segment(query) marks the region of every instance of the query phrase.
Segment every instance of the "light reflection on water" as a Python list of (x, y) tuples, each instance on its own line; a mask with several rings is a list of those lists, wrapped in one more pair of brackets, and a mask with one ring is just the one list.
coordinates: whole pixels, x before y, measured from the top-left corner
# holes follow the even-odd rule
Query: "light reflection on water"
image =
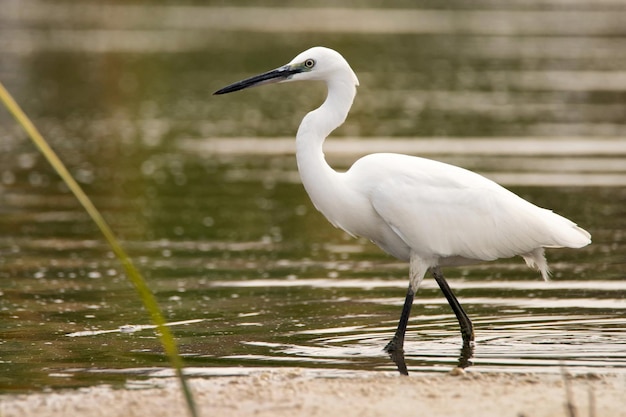
[[(177, 194), (160, 196), (161, 223), (151, 223), (162, 239), (125, 241), (126, 246), (148, 278), (170, 320), (182, 350), (193, 374), (210, 376), (235, 367), (305, 367), (327, 376), (339, 372), (392, 371), (394, 367), (382, 349), (395, 329), (407, 280), (407, 266), (386, 256), (368, 242), (350, 239), (329, 226), (313, 210), (296, 210), (307, 198), (299, 183), (278, 183), (265, 190), (259, 177), (242, 176), (233, 181), (229, 173), (250, 163), (250, 157), (243, 155), (220, 164), (219, 175), (231, 178), (227, 187), (241, 195), (228, 201), (243, 210), (237, 226), (230, 224), (230, 210), (215, 211), (215, 190), (207, 186), (201, 194), (204, 203), (185, 208), (185, 217), (170, 217), (168, 210), (182, 206)], [(555, 279), (545, 283), (519, 259), (445, 270), (453, 287), (475, 324), (477, 341), (472, 371), (559, 372), (563, 363), (570, 372), (625, 372), (626, 286), (623, 276), (623, 221), (612, 215), (596, 217), (596, 210), (609, 214), (621, 211), (620, 188), (518, 188), (532, 200), (542, 199), (547, 206), (558, 206), (568, 201), (577, 201), (575, 217), (581, 224), (593, 224), (594, 244), (583, 250), (549, 250)], [(91, 233), (78, 229), (59, 238), (49, 235), (73, 223), (66, 218), (42, 222), (37, 238), (3, 237), (2, 297), (4, 320), (5, 386), (21, 389), (11, 374), (28, 381), (26, 387), (75, 386), (163, 374), (160, 347), (142, 311), (107, 247)], [(446, 371), (457, 364), (461, 342), (457, 322), (433, 281), (426, 279), (416, 298), (405, 347), (407, 363), (411, 372)], [(196, 191), (194, 181), (203, 181), (203, 159), (189, 154), (183, 159), (191, 193)], [(253, 162), (280, 178), (280, 166), (290, 170), (291, 155)], [(10, 207), (23, 207), (35, 215), (46, 212), (29, 189), (30, 199), (9, 198)], [(129, 225), (135, 211), (115, 206), (119, 224)], [(8, 217), (15, 227), (31, 227), (31, 219), (18, 212)], [(259, 212), (257, 195), (269, 192), (274, 195)], [(126, 229), (130, 235), (141, 235), (146, 219)], [(213, 224), (202, 232), (196, 227), (211, 212)], [(197, 235), (175, 236), (176, 227), (197, 231)], [(266, 216), (285, 219), (280, 225), (262, 219)], [(229, 238), (221, 233), (234, 230), (237, 234)]]
[[(216, 185), (206, 187), (205, 155), (177, 154), (187, 178), (183, 198), (161, 186), (150, 210), (138, 219), (133, 199), (101, 201), (127, 236), (140, 238), (124, 242), (155, 291), (173, 329), (192, 374), (210, 376), (240, 372), (239, 368), (296, 367), (327, 376), (343, 372), (394, 371), (394, 366), (382, 349), (395, 330), (407, 282), (407, 265), (390, 258), (366, 241), (352, 239), (329, 226), (310, 206), (299, 182), (281, 182), (282, 172), (293, 172), (293, 156), (232, 156), (210, 167)], [(11, 390), (124, 382), (128, 379), (167, 375), (158, 342), (132, 291), (108, 249), (59, 189), (40, 198), (31, 188), (15, 184), (5, 196), (14, 235), (2, 237), (2, 296), (4, 367), (3, 385)], [(563, 208), (582, 225), (589, 225), (595, 242), (584, 250), (548, 250), (554, 280), (545, 283), (518, 258), (467, 267), (445, 269), (449, 280), (475, 324), (476, 340), (472, 372), (559, 372), (564, 364), (571, 373), (625, 372), (626, 368), (626, 309), (623, 249), (623, 190), (618, 187), (518, 187), (512, 189), (545, 206)], [(458, 364), (461, 341), (456, 320), (432, 279), (426, 279), (416, 297), (405, 347), (410, 372), (445, 372)], [(36, 225), (31, 221), (58, 197), (70, 215), (47, 217)], [(270, 173), (266, 176), (232, 175), (233, 171), (252, 168)], [(480, 156), (465, 155), (466, 159), (478, 165)], [(33, 237), (19, 236), (31, 228)]]
[[(463, 298), (463, 303), (471, 314), (475, 305), (490, 308), (498, 305), (511, 307), (504, 316), (474, 316), (477, 343), (472, 371), (545, 372), (559, 372), (563, 365), (574, 373), (595, 372), (626, 372), (626, 352), (623, 348), (626, 302), (623, 297), (626, 286), (625, 282), (490, 282), (451, 281), (451, 287), (465, 291), (480, 288), (508, 290), (505, 297), (500, 292), (493, 298)], [(396, 321), (377, 317), (387, 326), (354, 326), (306, 329), (293, 333), (310, 336), (309, 345), (246, 342), (250, 345), (270, 348), (271, 355), (240, 355), (229, 357), (252, 362), (277, 361), (294, 362), (300, 359), (305, 362), (345, 364), (347, 360), (364, 363), (369, 359), (387, 357), (382, 348), (395, 329)], [(426, 370), (430, 366), (449, 365), (444, 371), (457, 362), (461, 341), (456, 328), (456, 320), (452, 314), (435, 315), (426, 313), (422, 309), (438, 305), (448, 306), (444, 298), (421, 298), (418, 293), (415, 303), (414, 316), (409, 323), (409, 331), (405, 347), (407, 361), (414, 364), (408, 370)], [(315, 288), (360, 288), (369, 289), (392, 286), (404, 289), (405, 282), (367, 280), (343, 280), (311, 279), (298, 282), (262, 280), (231, 283), (232, 286), (287, 286), (300, 285)], [(604, 298), (572, 298), (568, 300), (549, 296), (517, 298), (515, 292), (550, 288), (553, 283), (555, 292), (561, 293), (574, 289), (603, 292)], [(610, 316), (589, 314), (579, 315), (538, 314), (527, 310), (549, 311), (563, 308), (572, 311), (579, 308), (586, 309), (614, 310)], [(401, 306), (404, 300), (398, 298), (374, 299), (363, 298), (359, 302)], [(384, 369), (393, 369), (392, 363), (378, 366)], [(436, 288), (435, 284), (427, 281), (424, 288)], [(607, 291), (612, 292), (616, 298), (606, 299)], [(216, 282), (219, 287), (227, 284)]]
[[(300, 32), (302, 20), (315, 21), (300, 9), (289, 36), (233, 30), (218, 32), (197, 16), (224, 21), (219, 14), (239, 15), (235, 9), (155, 7), (162, 20), (138, 6), (104, 6), (43, 3), (20, 10), (16, 1), (0, 14), (0, 45), (2, 77), (109, 220), (153, 288), (178, 339), (190, 374), (210, 376), (246, 374), (274, 367), (293, 367), (314, 376), (334, 376), (395, 369), (382, 349), (394, 332), (407, 283), (407, 265), (389, 258), (368, 242), (355, 240), (332, 228), (312, 207), (301, 186), (293, 156), (293, 134), (303, 114), (320, 103), (323, 94), (314, 86), (254, 90), (217, 101), (208, 94), (228, 82), (281, 64), (314, 42), (338, 48), (349, 58), (362, 83), (350, 118), (324, 148), (332, 165), (342, 170), (363, 153), (386, 151), (417, 154), (464, 166), (497, 180), (525, 198), (570, 217), (592, 233), (594, 244), (581, 250), (548, 250), (554, 281), (545, 284), (517, 258), (445, 271), (477, 329), (473, 371), (550, 372), (624, 372), (626, 365), (625, 239), (626, 227), (625, 62), (623, 32), (621, 13), (592, 5), (597, 19), (588, 19), (589, 9), (567, 15), (582, 24), (520, 24), (523, 15), (560, 23), (561, 11), (501, 12), (501, 26), (484, 25), (488, 12), (477, 12), (462, 29), (431, 23), (429, 31), (405, 20), (383, 34), (382, 27), (401, 12), (359, 11), (378, 26), (376, 36), (356, 30), (338, 35), (336, 22), (314, 34)], [(0, 130), (0, 390), (21, 390), (125, 383), (130, 377), (170, 375), (154, 332), (118, 264), (87, 217), (40, 156), (2, 112)], [(405, 347), (408, 367), (413, 372), (447, 371), (458, 362), (461, 341), (457, 322), (433, 281), (426, 279), (416, 298)], [(411, 14), (421, 18), (428, 13), (449, 20), (467, 13), (441, 10)], [(268, 24), (255, 13), (252, 22), (239, 13), (240, 25)]]

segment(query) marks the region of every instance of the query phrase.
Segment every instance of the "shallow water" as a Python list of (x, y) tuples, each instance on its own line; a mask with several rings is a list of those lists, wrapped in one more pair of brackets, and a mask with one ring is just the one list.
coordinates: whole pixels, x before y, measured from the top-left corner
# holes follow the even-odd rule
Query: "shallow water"
[[(353, 239), (332, 227), (313, 208), (299, 182), (291, 139), (303, 114), (320, 102), (324, 93), (315, 86), (275, 86), (217, 98), (209, 94), (226, 83), (279, 65), (313, 43), (332, 45), (347, 56), (362, 81), (352, 115), (326, 147), (328, 160), (342, 170), (360, 155), (383, 150), (417, 154), (461, 165), (485, 174), (533, 202), (567, 216), (592, 232), (594, 244), (581, 250), (548, 250), (554, 280), (546, 284), (518, 258), (443, 271), (476, 326), (473, 371), (542, 372), (626, 372), (626, 215), (625, 58), (620, 26), (579, 26), (579, 36), (569, 36), (565, 26), (553, 25), (526, 33), (518, 10), (508, 10), (510, 34), (488, 33), (466, 23), (458, 33), (444, 24), (419, 33), (402, 30), (374, 34), (328, 28), (314, 33), (213, 29), (197, 24), (178, 24), (180, 16), (210, 16), (212, 8), (154, 8), (164, 18), (151, 21), (141, 9), (74, 7), (44, 3), (21, 9), (15, 1), (2, 18), (0, 47), (0, 75), (102, 211), (149, 282), (168, 318), (191, 373), (209, 376), (244, 373), (260, 367), (303, 367), (320, 377), (396, 369), (382, 349), (395, 330), (407, 283), (407, 265), (390, 258), (366, 241)], [(101, 236), (50, 168), (4, 112), (0, 112), (0, 389), (7, 391), (128, 383), (142, 377), (168, 375), (166, 359), (136, 295)], [(410, 372), (447, 371), (458, 363), (461, 341), (456, 320), (432, 279), (426, 279), (416, 298), (405, 347)], [(609, 22), (625, 13), (609, 3), (594, 13)], [(87, 28), (79, 23), (84, 15), (95, 21)], [(437, 16), (448, 19), (461, 12), (451, 10)], [(534, 13), (558, 21), (554, 14)]]

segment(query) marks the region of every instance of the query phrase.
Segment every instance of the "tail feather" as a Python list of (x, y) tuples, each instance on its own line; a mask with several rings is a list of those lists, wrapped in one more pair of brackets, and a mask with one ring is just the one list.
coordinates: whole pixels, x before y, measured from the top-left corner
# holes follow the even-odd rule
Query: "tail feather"
[[(586, 246), (591, 243), (591, 237), (590, 233), (583, 229), (573, 222), (555, 213), (551, 212), (552, 218), (547, 224), (551, 232), (554, 243), (551, 245), (543, 245), (547, 247), (559, 247), (580, 248)], [(555, 221), (555, 215), (558, 221)]]
[(574, 228), (573, 226), (571, 230), (577, 234), (571, 233), (573, 238), (571, 241), (568, 241), (569, 245), (566, 247), (577, 248), (588, 246), (591, 242), (591, 237), (590, 233), (574, 224)]
[(545, 253), (544, 248), (537, 248), (532, 251), (528, 253), (522, 255), (527, 265), (531, 268), (538, 270), (541, 274), (545, 282), (550, 280), (550, 270), (545, 257)]

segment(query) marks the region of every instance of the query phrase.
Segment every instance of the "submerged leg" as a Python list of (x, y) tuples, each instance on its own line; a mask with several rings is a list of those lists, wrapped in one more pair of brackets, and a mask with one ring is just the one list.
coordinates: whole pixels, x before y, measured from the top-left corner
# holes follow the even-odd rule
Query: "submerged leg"
[(403, 348), (405, 336), (414, 296), (417, 291), (430, 263), (426, 260), (419, 257), (412, 252), (410, 259), (410, 269), (409, 284), (403, 308), (396, 332), (391, 341), (386, 345), (385, 350), (397, 366), (400, 373), (404, 375), (408, 375), (408, 371), (404, 359), (404, 350)]
[(408, 375), (408, 371), (404, 359), (404, 351), (403, 347), (406, 330), (414, 297), (414, 292), (411, 285), (409, 285), (406, 296), (403, 308), (396, 332), (394, 336), (384, 349), (389, 354), (391, 358), (397, 366), (400, 373), (404, 375)]
[(406, 296), (403, 308), (396, 332), (394, 336), (390, 342), (386, 345), (385, 350), (389, 353), (400, 350), (401, 352), (403, 349), (404, 340), (414, 296), (414, 293), (410, 285), (406, 295)]
[(472, 360), (474, 353), (474, 343), (464, 343), (461, 349), (458, 361), (458, 368), (464, 369), (473, 365)]
[(464, 347), (469, 346), (473, 343), (474, 339), (473, 325), (452, 291), (444, 277), (443, 274), (438, 266), (431, 268), (433, 276), (455, 314), (459, 323)]

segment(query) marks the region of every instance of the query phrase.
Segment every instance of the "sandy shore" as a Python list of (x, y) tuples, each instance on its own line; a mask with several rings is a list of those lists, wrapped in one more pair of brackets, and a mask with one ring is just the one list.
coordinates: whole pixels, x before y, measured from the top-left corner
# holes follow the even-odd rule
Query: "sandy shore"
[[(260, 371), (249, 376), (202, 378), (191, 379), (191, 385), (196, 396), (201, 416), (253, 416), (257, 417), (330, 416), (352, 417), (375, 416), (402, 416), (527, 417), (611, 417), (626, 416), (626, 375), (588, 375), (569, 377), (568, 383), (576, 415), (567, 412), (567, 388), (562, 376), (541, 374), (484, 374), (478, 373), (414, 375), (406, 378), (392, 373), (373, 373), (357, 378), (314, 378), (299, 369)], [(95, 387), (71, 391), (0, 396), (0, 417), (32, 416), (44, 417), (93, 416), (121, 417), (144, 416), (186, 416), (185, 410), (177, 381), (170, 379), (150, 380), (149, 389), (112, 389), (108, 387)]]

